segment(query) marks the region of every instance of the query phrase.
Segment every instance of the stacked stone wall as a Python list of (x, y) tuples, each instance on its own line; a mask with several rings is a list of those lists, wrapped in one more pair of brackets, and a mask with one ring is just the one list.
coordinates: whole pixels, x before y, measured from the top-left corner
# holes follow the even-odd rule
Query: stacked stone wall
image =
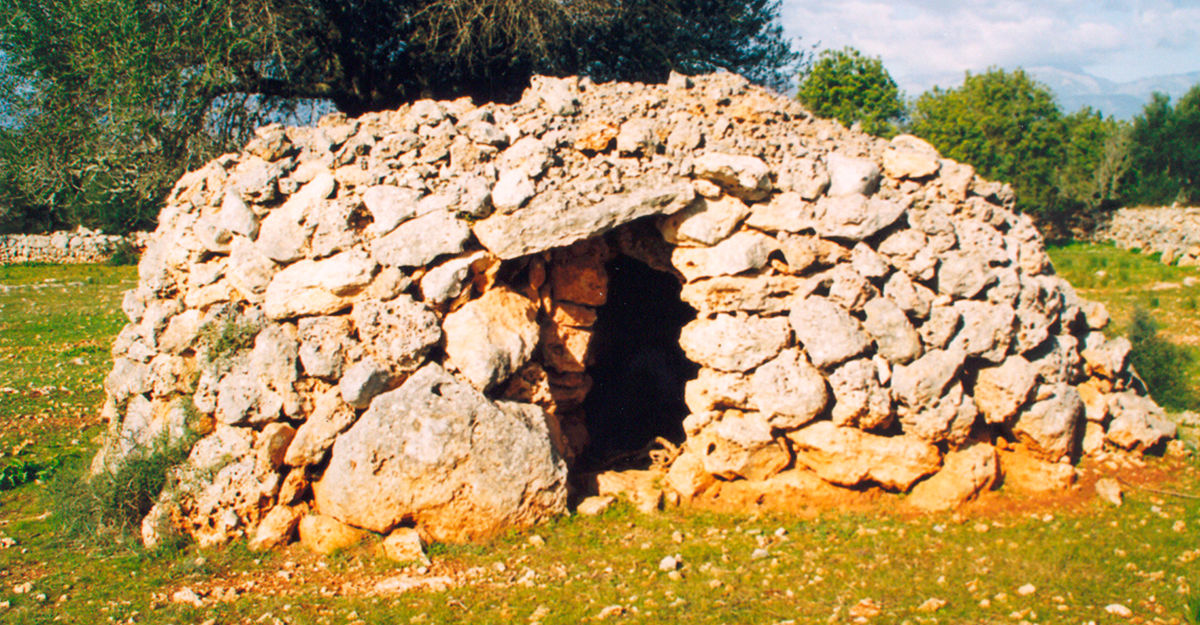
[(1153, 208), (1127, 208), (1118, 210), (1097, 236), (1099, 240), (1112, 242), (1122, 249), (1137, 250), (1147, 254), (1160, 254), (1160, 261), (1165, 264), (1189, 267), (1200, 266), (1200, 207), (1188, 207), (1173, 206)]
[(124, 243), (138, 250), (144, 249), (151, 233), (140, 232), (126, 236), (108, 235), (81, 227), (75, 231), (61, 231), (46, 235), (26, 234), (0, 235), (0, 264), (31, 262), (59, 264), (75, 264), (106, 262)]

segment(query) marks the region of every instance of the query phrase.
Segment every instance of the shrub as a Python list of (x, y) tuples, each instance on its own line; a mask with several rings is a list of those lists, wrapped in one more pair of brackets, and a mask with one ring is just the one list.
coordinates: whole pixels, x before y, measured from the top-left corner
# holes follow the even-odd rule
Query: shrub
[(1151, 395), (1160, 405), (1172, 410), (1179, 411), (1195, 409), (1198, 403), (1196, 394), (1189, 384), (1188, 372), (1195, 362), (1195, 355), (1187, 348), (1173, 344), (1158, 335), (1158, 324), (1144, 309), (1136, 308), (1133, 313), (1128, 335), (1132, 345), (1130, 360), (1149, 390)]
[(128, 239), (124, 239), (115, 246), (111, 255), (106, 259), (105, 264), (108, 266), (128, 266), (137, 265), (140, 260), (140, 255), (138, 251)]

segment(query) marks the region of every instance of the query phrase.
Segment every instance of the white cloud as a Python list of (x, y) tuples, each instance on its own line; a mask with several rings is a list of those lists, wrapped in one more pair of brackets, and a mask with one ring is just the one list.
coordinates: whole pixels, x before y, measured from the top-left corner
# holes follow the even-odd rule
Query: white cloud
[(1101, 2), (1080, 0), (943, 0), (886, 2), (867, 0), (835, 1), (784, 0), (780, 17), (789, 35), (800, 37), (803, 47), (819, 43), (821, 48), (854, 47), (871, 56), (879, 56), (902, 88), (913, 96), (936, 84), (947, 87), (960, 83), (965, 71), (980, 72), (992, 67), (1011, 68), (1048, 66), (1076, 70), (1084, 69), (1102, 77), (1119, 80), (1200, 70), (1200, 6), (1189, 0), (1113, 0)]

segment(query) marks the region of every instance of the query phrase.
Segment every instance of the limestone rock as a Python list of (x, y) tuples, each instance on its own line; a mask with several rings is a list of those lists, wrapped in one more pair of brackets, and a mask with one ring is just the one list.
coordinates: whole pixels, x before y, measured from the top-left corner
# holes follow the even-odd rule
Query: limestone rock
[(972, 398), (965, 393), (961, 384), (956, 382), (946, 390), (944, 394), (931, 403), (917, 406), (905, 405), (899, 410), (900, 420), (905, 432), (918, 438), (934, 443), (946, 442), (955, 445), (963, 443), (968, 437), (978, 415), (978, 411)]
[(299, 526), (300, 543), (309, 550), (322, 555), (332, 554), (352, 547), (366, 539), (369, 534), (365, 531), (343, 523), (332, 517), (322, 514), (310, 514), (300, 519)]
[(458, 219), (451, 212), (435, 211), (401, 224), (388, 234), (373, 241), (370, 248), (372, 257), (382, 265), (405, 267), (425, 266), (439, 256), (461, 252), (471, 234), (471, 230), (466, 222)]
[(338, 384), (340, 394), (345, 403), (355, 408), (365, 408), (369, 406), (372, 399), (385, 389), (389, 377), (386, 368), (372, 358), (366, 358), (348, 367)]
[(728, 237), (734, 230), (750, 213), (750, 209), (736, 197), (723, 196), (715, 199), (699, 198), (683, 210), (664, 219), (659, 226), (665, 240), (672, 243), (696, 243), (707, 246), (715, 245)]
[(848, 361), (834, 370), (828, 379), (833, 392), (834, 402), (832, 410), (832, 419), (835, 424), (842, 427), (855, 427), (865, 430), (887, 427), (895, 416), (890, 392), (882, 386), (878, 376), (878, 368), (869, 360), (860, 358)]
[(429, 559), (425, 552), (424, 546), (418, 531), (413, 528), (400, 527), (394, 530), (382, 541), (380, 547), (384, 556), (397, 563), (416, 562), (428, 564)]
[(878, 352), (892, 364), (906, 364), (922, 355), (923, 349), (920, 337), (903, 311), (893, 300), (885, 298), (875, 298), (866, 303), (863, 308), (866, 318), (863, 324), (864, 328), (875, 340)]
[(443, 333), (436, 316), (426, 307), (405, 294), (387, 302), (368, 300), (359, 302), (353, 308), (350, 315), (360, 340), (374, 353), (378, 361), (399, 372), (413, 371), (423, 363), (426, 355), (442, 338)]
[(716, 480), (713, 476), (705, 467), (704, 458), (700, 453), (693, 451), (693, 447), (689, 445), (684, 450), (675, 460), (668, 471), (665, 480), (667, 485), (683, 498), (689, 500), (696, 497), (715, 484)]
[(1029, 447), (1032, 452), (1050, 462), (1054, 462), (1076, 450), (1076, 432), (1081, 426), (1084, 419), (1084, 406), (1076, 389), (1064, 384), (1059, 384), (1054, 386), (1049, 397), (1034, 403), (1026, 410), (1021, 412), (1012, 426), (1013, 433)]
[(868, 196), (874, 193), (878, 187), (881, 173), (877, 164), (870, 160), (858, 158), (847, 157), (837, 153), (829, 155), (826, 159), (826, 167), (831, 181), (828, 191), (829, 197), (837, 197), (853, 195), (861, 195)]
[(316, 464), (322, 461), (339, 434), (351, 426), (357, 417), (351, 406), (342, 400), (339, 389), (330, 389), (317, 398), (313, 411), (297, 430), (284, 455), (284, 462), (291, 466), (298, 467)]
[(894, 396), (907, 406), (914, 408), (930, 407), (945, 394), (946, 390), (957, 377), (966, 356), (961, 352), (940, 350), (931, 350), (919, 359), (908, 365), (894, 366), (891, 384)]
[(770, 171), (767, 165), (756, 157), (709, 152), (696, 158), (693, 174), (700, 178), (710, 180), (720, 185), (732, 195), (751, 201), (763, 199), (771, 190)]
[(305, 511), (302, 507), (293, 507), (285, 505), (277, 505), (270, 510), (256, 529), (254, 537), (249, 544), (251, 551), (257, 551), (271, 549), (283, 546), (293, 540)]
[(1166, 419), (1159, 408), (1146, 398), (1129, 391), (1114, 395), (1111, 406), (1114, 416), (1108, 427), (1105, 439), (1124, 449), (1141, 451), (1157, 445), (1161, 442), (1175, 437), (1177, 428), (1174, 423)]
[(907, 273), (902, 271), (893, 273), (886, 282), (883, 292), (885, 297), (893, 301), (910, 316), (918, 318), (925, 318), (929, 316), (934, 298), (934, 293), (924, 286), (918, 283), (914, 283)]
[(923, 141), (910, 135), (901, 135), (893, 139), (892, 143), (894, 147), (884, 152), (883, 159), (883, 170), (890, 178), (901, 179), (922, 179), (936, 174), (940, 168), (940, 164), (936, 150)]
[(780, 318), (749, 318), (720, 314), (712, 319), (698, 319), (685, 325), (680, 334), (680, 345), (689, 359), (700, 364), (717, 370), (733, 372), (746, 372), (775, 357), (789, 343), (790, 335), (787, 320)]
[(457, 297), (461, 294), (468, 278), (472, 264), (481, 259), (485, 253), (479, 253), (450, 260), (428, 271), (421, 280), (420, 285), (423, 300), (432, 304), (437, 305)]
[(344, 344), (350, 335), (351, 325), (349, 316), (332, 316), (304, 317), (298, 321), (298, 337), (299, 341), (298, 356), (306, 374), (312, 376), (327, 379), (336, 379), (341, 377), (344, 364)]
[(1017, 450), (1000, 452), (1000, 466), (1004, 484), (1029, 492), (1045, 492), (1066, 490), (1077, 480), (1076, 468), (1069, 464), (1058, 462), (1048, 462), (1018, 448)]
[(377, 265), (373, 259), (358, 251), (347, 251), (327, 259), (318, 261), (304, 260), (291, 264), (275, 275), (265, 290), (264, 309), (272, 319), (283, 319), (299, 316), (326, 315), (340, 311), (350, 306), (358, 294), (372, 282)]
[(525, 297), (507, 289), (497, 288), (487, 292), (446, 317), (442, 325), (445, 338), (445, 351), (450, 364), (461, 372), (477, 389), (484, 391), (505, 380), (528, 361), (537, 345), (540, 331), (537, 321), (537, 305)]
[(766, 265), (769, 255), (779, 246), (774, 239), (766, 235), (750, 232), (740, 232), (712, 247), (702, 248), (676, 248), (671, 257), (672, 264), (689, 282), (706, 277), (733, 275), (760, 269)]
[(662, 507), (663, 493), (659, 485), (661, 473), (657, 471), (626, 470), (628, 471), (606, 471), (596, 476), (597, 491), (600, 497), (622, 496), (628, 499), (640, 513), (653, 513)]
[(797, 233), (807, 229), (814, 228), (816, 223), (815, 204), (805, 199), (800, 193), (786, 192), (773, 196), (767, 203), (756, 203), (746, 221), (746, 225), (767, 232), (780, 232)]
[(719, 419), (704, 430), (695, 439), (696, 447), (700, 452), (705, 470), (711, 475), (724, 479), (764, 479), (782, 470), (791, 463), (791, 455), (786, 446), (772, 436), (771, 426), (761, 414), (726, 411)]
[(1014, 335), (1015, 313), (1011, 307), (1006, 304), (995, 304), (961, 299), (953, 304), (960, 318), (971, 321), (962, 325), (951, 341), (950, 349), (964, 352), (968, 357), (976, 357), (995, 363), (1003, 361), (1009, 350)]
[(378, 235), (384, 235), (393, 231), (398, 225), (415, 217), (417, 210), (417, 202), (421, 197), (421, 193), (413, 189), (388, 185), (377, 185), (369, 188), (362, 194), (362, 200), (373, 219), (371, 230)]
[(1132, 345), (1126, 337), (1119, 337), (1094, 346), (1090, 344), (1081, 351), (1079, 355), (1083, 358), (1085, 372), (1091, 375), (1100, 376), (1112, 380), (1117, 379), (1128, 370), (1128, 360)]
[(414, 373), (400, 388), (379, 396), (357, 422), (336, 440), (325, 475), (313, 485), (319, 510), (344, 522), (378, 532), (388, 532), (406, 518), (416, 522), (423, 534), (434, 540), (461, 541), (490, 536), (507, 527), (524, 526), (566, 511), (565, 467), (550, 445), (545, 413), (533, 406), (503, 402), (492, 403), (474, 389), (456, 380), (434, 363)]
[(1034, 388), (1037, 374), (1031, 364), (1020, 355), (1012, 355), (1005, 359), (1000, 365), (981, 368), (978, 373), (973, 394), (975, 402), (988, 423), (1002, 424), (1008, 422), (1028, 400)]
[(811, 296), (794, 303), (788, 320), (798, 339), (814, 365), (824, 369), (838, 364), (863, 353), (870, 345), (870, 340), (859, 321), (851, 316), (845, 309), (823, 297)]
[(904, 205), (888, 200), (876, 198), (868, 198), (861, 194), (824, 197), (818, 201), (815, 210), (815, 229), (818, 235), (829, 238), (861, 242), (894, 223), (905, 211)]
[(791, 296), (801, 288), (802, 280), (791, 276), (741, 275), (737, 276), (718, 276), (685, 284), (680, 295), (681, 300), (694, 308), (703, 316), (721, 312), (757, 312), (771, 314), (783, 312), (789, 309)]
[(906, 506), (929, 512), (955, 509), (974, 498), (981, 492), (990, 488), (997, 482), (999, 475), (999, 461), (995, 450), (990, 444), (978, 443), (961, 449), (950, 451), (945, 456), (942, 469), (927, 480), (917, 483), (905, 502)]
[(687, 382), (685, 388), (685, 401), (692, 414), (706, 413), (717, 409), (736, 408), (749, 408), (748, 399), (751, 394), (749, 380), (740, 373), (730, 373), (707, 368), (701, 368), (696, 378)]
[(787, 430), (795, 429), (811, 421), (824, 410), (828, 400), (825, 380), (817, 369), (813, 367), (798, 349), (792, 348), (783, 351), (778, 357), (759, 366), (750, 378), (750, 390), (757, 408), (772, 427)]
[(828, 421), (820, 421), (786, 435), (795, 446), (796, 462), (813, 470), (824, 480), (844, 486), (854, 486), (870, 481), (890, 489), (906, 491), (920, 478), (935, 472), (941, 465), (941, 455), (934, 445), (908, 436), (894, 437), (875, 436), (852, 428), (841, 428)]
[(590, 206), (569, 207), (560, 201), (538, 199), (527, 207), (510, 215), (498, 214), (475, 223), (472, 229), (483, 246), (501, 259), (511, 259), (566, 245), (603, 234), (616, 227), (642, 217), (659, 214), (670, 215), (683, 209), (693, 201), (695, 193), (691, 185), (684, 182), (654, 181), (646, 180), (644, 185)]
[(937, 271), (937, 288), (939, 293), (957, 299), (970, 299), (974, 297), (988, 285), (990, 274), (984, 260), (975, 255), (957, 251), (951, 251), (942, 256)]

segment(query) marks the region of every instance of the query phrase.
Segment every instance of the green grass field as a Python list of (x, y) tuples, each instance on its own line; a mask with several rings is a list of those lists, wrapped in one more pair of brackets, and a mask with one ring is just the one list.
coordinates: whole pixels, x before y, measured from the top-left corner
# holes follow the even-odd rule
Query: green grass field
[[(430, 565), (397, 565), (376, 555), (372, 544), (323, 558), (295, 546), (273, 553), (250, 553), (242, 543), (206, 550), (184, 545), (147, 553), (132, 541), (90, 540), (69, 536), (52, 500), (96, 449), (109, 343), (125, 322), (118, 303), (137, 278), (133, 267), (0, 267), (0, 604), (1, 623), (448, 623), (573, 623), (597, 621), (639, 623), (1196, 623), (1200, 607), (1200, 461), (1148, 457), (1144, 470), (1124, 464), (1084, 466), (1085, 487), (1052, 497), (1032, 497), (1002, 489), (956, 515), (910, 516), (884, 506), (870, 512), (822, 511), (791, 515), (668, 510), (647, 516), (621, 504), (598, 518), (573, 517), (477, 546), (430, 545)], [(1162, 335), (1182, 344), (1199, 335), (1193, 288), (1181, 283), (1196, 272), (1173, 268), (1110, 247), (1076, 246), (1051, 251), (1058, 270), (1076, 284), (1082, 296), (1107, 303), (1119, 330), (1137, 305), (1149, 310), (1162, 325)], [(1098, 501), (1087, 485), (1100, 473), (1128, 480), (1126, 503), (1118, 508)], [(681, 564), (673, 574), (659, 568), (665, 556), (677, 556)], [(1105, 611), (1116, 603), (1131, 611), (1130, 618)], [(1180, 282), (1181, 287), (1151, 291), (1156, 282)], [(411, 583), (427, 588), (397, 592)]]

